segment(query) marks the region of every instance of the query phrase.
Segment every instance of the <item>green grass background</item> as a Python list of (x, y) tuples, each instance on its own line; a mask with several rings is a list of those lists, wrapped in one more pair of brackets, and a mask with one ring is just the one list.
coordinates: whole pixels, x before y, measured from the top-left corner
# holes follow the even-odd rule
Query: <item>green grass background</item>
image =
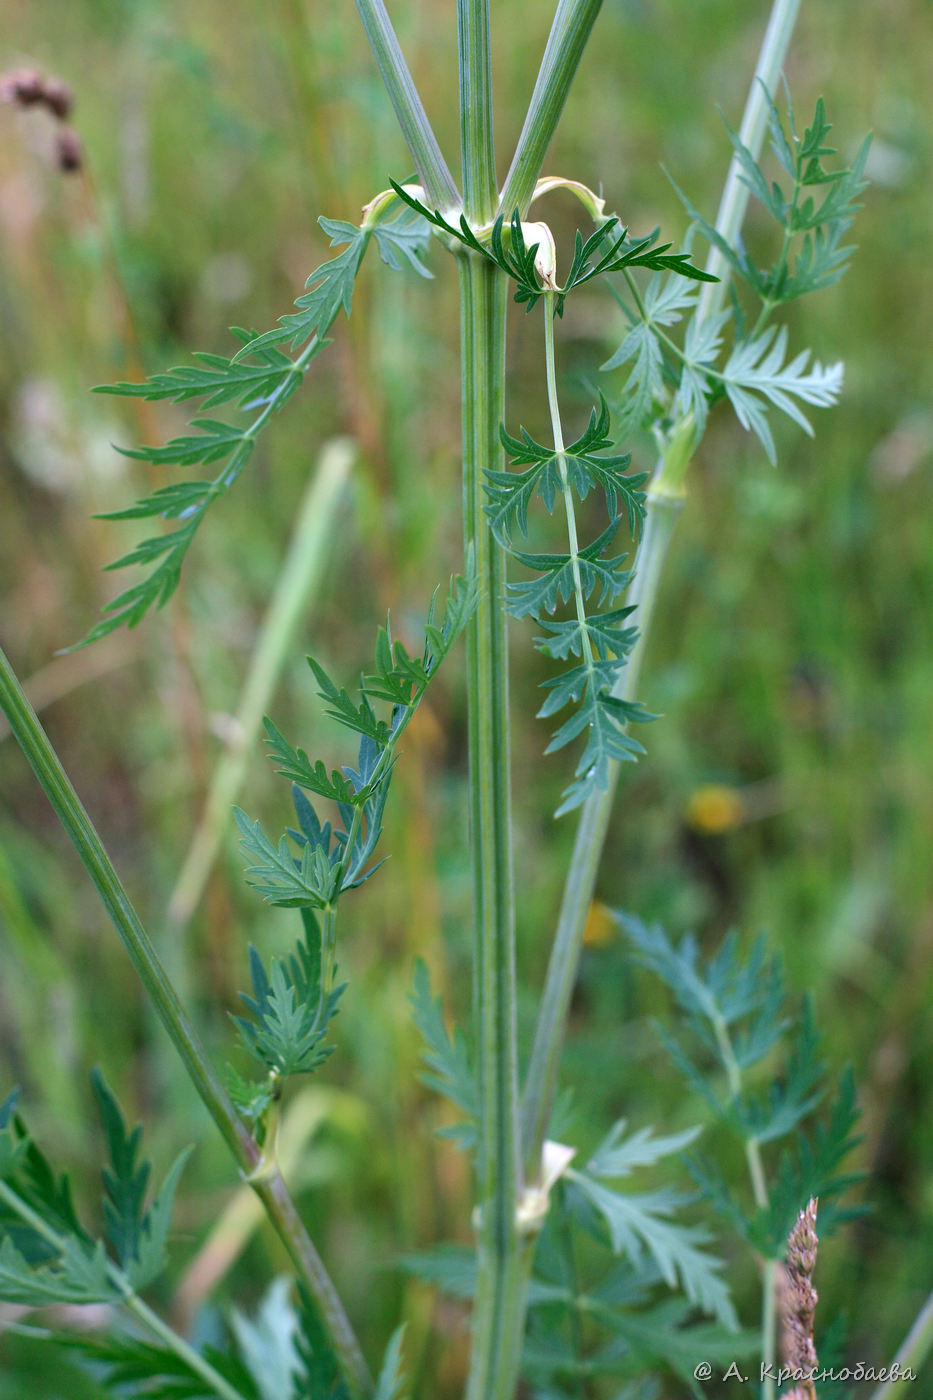
[[(301, 656), (311, 649), (348, 681), (365, 661), (384, 611), (412, 639), (431, 591), (459, 562), (457, 315), (453, 267), (436, 253), (432, 285), (368, 262), (331, 350), (265, 438), (240, 484), (208, 517), (169, 611), (66, 664), (53, 655), (88, 629), (116, 582), (99, 570), (137, 535), (90, 517), (128, 503), (148, 482), (108, 445), (179, 430), (184, 410), (158, 405), (142, 421), (121, 401), (89, 396), (89, 386), (182, 362), (193, 348), (230, 353), (229, 324), (269, 328), (327, 252), (316, 215), (357, 220), (361, 204), (411, 167), (351, 7), (299, 1), (161, 0), (8, 0), (0, 14), (0, 68), (30, 62), (72, 85), (87, 174), (65, 178), (54, 169), (50, 120), (0, 107), (0, 637), (21, 675), (36, 678), (49, 731), (167, 958), (187, 970), (188, 996), (223, 1061), (249, 940), (277, 949), (294, 934), (290, 915), (262, 908), (242, 883), (233, 835), (182, 950), (164, 932), (164, 906), (220, 751), (219, 718), (232, 711), (306, 478), (329, 437), (350, 433), (360, 454), (335, 535), (326, 588), (310, 612), (272, 708), (279, 724), (314, 755), (344, 760)], [(853, 1064), (860, 1088), (870, 1217), (825, 1244), (818, 1269), (822, 1316), (849, 1313), (849, 1359), (884, 1364), (931, 1286), (933, 1249), (933, 705), (933, 562), (929, 64), (933, 21), (927, 0), (806, 0), (786, 71), (801, 119), (824, 94), (842, 158), (852, 158), (866, 129), (876, 136), (853, 270), (840, 285), (791, 309), (793, 343), (847, 364), (841, 406), (814, 413), (815, 439), (781, 422), (777, 470), (723, 409), (701, 449), (661, 597), (640, 697), (665, 718), (645, 735), (649, 756), (625, 776), (598, 887), (601, 900), (697, 933), (711, 949), (728, 928), (768, 932), (796, 989), (812, 991), (830, 1065)], [(462, 1162), (430, 1136), (441, 1110), (417, 1081), (418, 1047), (406, 1015), (413, 956), (424, 955), (460, 1017), (469, 980), (463, 700), (457, 661), (433, 690), (401, 762), (383, 843), (394, 859), (344, 912), (341, 965), (352, 981), (338, 1024), (340, 1048), (320, 1077), (322, 1121), (311, 1140), (302, 1206), (373, 1357), (403, 1314), (420, 1395), (456, 1395), (465, 1352), (461, 1313), (391, 1270), (400, 1251), (466, 1233), (470, 1190)], [(186, 1141), (203, 1139), (178, 1204), (176, 1255), (180, 1274), (231, 1191), (230, 1168), (145, 1009), (122, 951), (13, 744), (0, 740), (1, 1086), (19, 1082), (32, 1127), (91, 1203), (102, 1144), (93, 1117), (87, 1069), (100, 1063), (164, 1167)], [(596, 185), (638, 232), (657, 224), (677, 243), (686, 222), (661, 166), (712, 216), (731, 148), (718, 110), (737, 127), (767, 12), (762, 3), (608, 0), (545, 168)], [(667, 1072), (647, 1018), (665, 1002), (611, 939), (586, 951), (567, 1062), (584, 1147), (619, 1116), (673, 1130), (700, 1114)], [(567, 775), (560, 756), (541, 762), (546, 731), (533, 717), (541, 668), (523, 628), (512, 638), (517, 858), (523, 1025), (531, 1024), (573, 828), (549, 818)], [(455, 27), (450, 5), (395, 5), (399, 32), (448, 159), (456, 154)], [(494, 6), (498, 162), (504, 175), (547, 32), (549, 5)], [(584, 380), (619, 342), (622, 322), (606, 296), (570, 303), (559, 346), (569, 420), (586, 414)], [(36, 1346), (10, 1334), (0, 1340), (0, 1398), (82, 1396), (84, 1382)], [(545, 431), (541, 344), (518, 312), (510, 330), (510, 425)], [(253, 1238), (216, 1296), (248, 1304), (285, 1259), (272, 1236)], [(709, 782), (736, 790), (744, 819), (719, 835), (690, 824), (690, 799)], [(281, 827), (288, 798), (256, 743), (243, 805)], [(756, 1316), (752, 1271), (738, 1253), (731, 1267), (747, 1322)]]

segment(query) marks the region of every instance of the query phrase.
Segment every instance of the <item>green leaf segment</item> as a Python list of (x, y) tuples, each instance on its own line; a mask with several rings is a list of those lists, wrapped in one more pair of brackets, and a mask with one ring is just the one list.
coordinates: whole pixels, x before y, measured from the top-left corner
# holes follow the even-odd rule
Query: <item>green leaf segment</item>
[[(215, 354), (196, 354), (198, 365), (175, 367), (141, 382), (101, 386), (97, 392), (179, 403), (202, 398), (205, 410), (231, 402), (253, 417), (244, 425), (206, 417), (191, 419), (192, 431), (160, 446), (119, 449), (125, 456), (150, 463), (154, 467), (224, 464), (214, 477), (169, 484), (145, 496), (129, 507), (102, 515), (111, 520), (153, 519), (180, 522), (176, 527), (147, 538), (107, 567), (112, 570), (140, 564), (150, 572), (104, 607), (105, 616), (78, 645), (86, 645), (125, 625), (135, 627), (151, 608), (162, 608), (177, 588), (184, 559), (212, 503), (227, 493), (248, 463), (261, 431), (300, 386), (314, 358), (331, 343), (325, 337), (341, 310), (350, 315), (354, 284), (370, 241), (375, 237), (381, 259), (396, 270), (406, 265), (430, 277), (419, 256), (427, 240), (427, 231), (416, 225), (407, 211), (381, 206), (358, 226), (321, 217), (319, 221), (333, 246), (344, 246), (337, 256), (316, 268), (307, 279), (308, 290), (296, 300), (297, 311), (281, 317), (277, 328), (261, 335), (233, 328), (241, 347), (231, 359)], [(292, 348), (294, 358), (280, 350), (282, 344)]]
[[(537, 443), (523, 428), (519, 440), (502, 431), (502, 440), (515, 465), (531, 464), (521, 473), (486, 472), (487, 511), (494, 533), (519, 563), (540, 573), (532, 582), (510, 583), (506, 607), (515, 617), (532, 616), (546, 633), (535, 642), (544, 653), (555, 658), (580, 657), (579, 664), (544, 683), (549, 693), (538, 714), (545, 718), (573, 703), (577, 710), (556, 732), (546, 752), (558, 750), (584, 733), (587, 740), (572, 785), (565, 791), (558, 816), (580, 805), (594, 788), (606, 789), (612, 762), (631, 760), (644, 749), (627, 732), (627, 724), (651, 719), (642, 706), (613, 696), (615, 681), (637, 639), (637, 629), (625, 625), (632, 608), (615, 608), (596, 616), (587, 615), (588, 601), (598, 592), (600, 606), (614, 602), (626, 589), (633, 575), (621, 568), (622, 557), (602, 558), (620, 523), (622, 502), (632, 530), (644, 517), (643, 476), (625, 476), (631, 455), (597, 455), (610, 445), (608, 408), (602, 398), (581, 438), (565, 448), (557, 394), (554, 342), (555, 292), (545, 293), (545, 343), (548, 397), (554, 441), (552, 449)], [(528, 502), (536, 492), (550, 514), (560, 496), (567, 524), (567, 554), (532, 554), (513, 548), (513, 527), (526, 534)], [(588, 547), (579, 546), (574, 495), (582, 502), (593, 487), (601, 489), (610, 518), (609, 527)], [(557, 621), (547, 616), (572, 599), (575, 617)]]

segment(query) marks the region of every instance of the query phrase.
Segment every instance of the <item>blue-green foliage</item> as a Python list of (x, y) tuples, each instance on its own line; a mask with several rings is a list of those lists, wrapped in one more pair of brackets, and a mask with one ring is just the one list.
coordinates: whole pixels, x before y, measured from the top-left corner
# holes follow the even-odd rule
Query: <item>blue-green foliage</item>
[[(308, 291), (296, 300), (297, 312), (281, 317), (277, 328), (262, 335), (239, 328), (232, 329), (241, 347), (231, 359), (216, 354), (196, 353), (197, 366), (177, 366), (140, 382), (100, 386), (99, 392), (154, 401), (202, 399), (205, 409), (233, 402), (251, 418), (240, 424), (201, 416), (190, 420), (193, 431), (161, 445), (120, 450), (127, 456), (160, 467), (224, 464), (214, 477), (170, 484), (147, 495), (128, 508), (102, 515), (111, 520), (148, 519), (180, 521), (175, 529), (146, 538), (107, 568), (142, 565), (150, 569), (145, 578), (122, 592), (105, 607), (103, 618), (78, 645), (89, 644), (124, 624), (134, 628), (152, 607), (161, 608), (177, 589), (183, 560), (212, 502), (228, 491), (249, 461), (260, 431), (299, 387), (312, 361), (330, 343), (325, 337), (341, 309), (350, 316), (354, 283), (370, 240), (375, 236), (381, 259), (392, 268), (410, 267), (424, 276), (430, 275), (418, 257), (429, 236), (422, 223), (405, 210), (399, 218), (373, 229), (321, 218), (320, 224), (340, 253), (314, 270), (307, 280)], [(298, 352), (293, 359), (278, 348), (285, 343)]]
[[(318, 661), (308, 658), (329, 715), (359, 736), (357, 766), (328, 771), (321, 761), (311, 762), (304, 750), (293, 748), (270, 721), (266, 721), (271, 755), (283, 774), (291, 779), (299, 830), (291, 830), (275, 845), (242, 811), (235, 814), (251, 864), (246, 876), (268, 902), (280, 906), (323, 911), (332, 909), (342, 893), (363, 883), (378, 867), (368, 866), (382, 830), (381, 821), (391, 779), (397, 746), (437, 669), (472, 616), (477, 600), (475, 572), (469, 560), (467, 574), (452, 581), (442, 623), (434, 622), (435, 594), (425, 626), (425, 640), (421, 657), (411, 656), (401, 641), (392, 637), (389, 622), (377, 638), (374, 671), (361, 677), (359, 700), (335, 684)], [(341, 825), (322, 820), (304, 792), (335, 801)], [(389, 705), (389, 718), (379, 718), (373, 702)]]
[[(369, 879), (382, 862), (373, 863), (399, 742), (440, 663), (446, 657), (475, 610), (478, 594), (472, 560), (468, 560), (467, 575), (452, 580), (442, 621), (435, 622), (436, 593), (428, 613), (421, 656), (412, 656), (386, 625), (377, 636), (374, 669), (361, 677), (358, 699), (336, 684), (316, 660), (308, 659), (330, 716), (359, 738), (356, 765), (331, 770), (290, 744), (270, 720), (265, 720), (270, 754), (280, 773), (290, 779), (298, 826), (273, 843), (258, 822), (235, 810), (244, 849), (251, 861), (246, 878), (270, 904), (301, 910), (305, 935), (287, 959), (273, 959), (268, 970), (255, 948), (250, 948), (251, 994), (240, 994), (252, 1018), (236, 1017), (242, 1045), (268, 1072), (266, 1080), (253, 1084), (229, 1069), (227, 1085), (241, 1114), (265, 1138), (268, 1114), (278, 1094), (280, 1078), (315, 1071), (333, 1050), (323, 1042), (343, 988), (333, 986), (333, 925), (340, 895)], [(338, 820), (323, 820), (306, 793), (334, 802)], [(325, 950), (317, 914), (326, 920), (328, 946)], [(376, 707), (388, 706), (388, 717), (380, 716)]]
[[(216, 1391), (186, 1359), (164, 1344), (146, 1341), (135, 1335), (112, 1327), (105, 1336), (89, 1332), (72, 1331), (50, 1334), (50, 1339), (67, 1351), (89, 1361), (107, 1393), (122, 1397), (136, 1396), (151, 1400), (215, 1400)], [(199, 1354), (235, 1391), (243, 1400), (264, 1400), (250, 1371), (234, 1353), (209, 1344), (202, 1347)]]
[[(801, 403), (825, 408), (837, 400), (842, 384), (842, 364), (820, 365), (806, 349), (787, 359), (787, 330), (766, 324), (775, 307), (835, 283), (845, 270), (852, 249), (841, 244), (857, 212), (869, 142), (865, 140), (851, 168), (828, 172), (822, 162), (835, 153), (825, 142), (830, 129), (820, 98), (810, 127), (799, 138), (789, 100), (786, 127), (767, 93), (771, 151), (790, 180), (789, 190), (769, 178), (735, 133), (730, 132), (744, 182), (780, 227), (782, 235), (779, 256), (769, 268), (756, 267), (739, 235), (732, 247), (678, 188), (677, 192), (700, 233), (716, 247), (736, 275), (759, 302), (750, 330), (740, 300), (734, 296), (729, 310), (708, 314), (694, 289), (685, 289), (679, 278), (655, 275), (641, 295), (628, 275), (626, 297), (614, 291), (630, 328), (602, 370), (632, 365), (620, 401), (621, 422), (626, 432), (672, 415), (692, 415), (695, 439), (701, 438), (710, 406), (727, 397), (743, 427), (755, 433), (773, 464), (777, 453), (766, 410), (773, 405), (811, 434)], [(682, 345), (669, 332), (689, 314)], [(731, 323), (733, 342), (723, 363), (724, 333)]]
[[(704, 1248), (710, 1236), (678, 1216), (694, 1197), (668, 1188), (630, 1192), (619, 1183), (632, 1172), (682, 1152), (696, 1136), (698, 1128), (661, 1138), (646, 1129), (626, 1136), (624, 1122), (616, 1125), (586, 1165), (570, 1171), (552, 1192), (549, 1212), (536, 1244), (534, 1267), (528, 1294), (529, 1324), (523, 1357), (523, 1372), (538, 1394), (575, 1397), (583, 1380), (612, 1377), (618, 1384), (643, 1382), (646, 1372), (671, 1371), (693, 1395), (700, 1395), (693, 1377), (698, 1355), (727, 1363), (756, 1349), (758, 1334), (739, 1331), (720, 1260)], [(473, 1298), (477, 1277), (475, 1252), (465, 1246), (446, 1244), (429, 1251), (404, 1257), (399, 1265), (454, 1298)], [(698, 1322), (698, 1310), (714, 1320)]]
[[(668, 984), (683, 1014), (681, 1033), (662, 1030), (662, 1037), (674, 1064), (707, 1105), (713, 1117), (745, 1142), (762, 1150), (768, 1201), (749, 1205), (708, 1159), (695, 1154), (686, 1160), (699, 1189), (742, 1236), (766, 1258), (783, 1259), (788, 1233), (811, 1197), (819, 1197), (821, 1237), (861, 1209), (840, 1207), (838, 1197), (862, 1175), (840, 1172), (840, 1164), (860, 1140), (853, 1132), (859, 1116), (851, 1073), (844, 1071), (831, 1098), (809, 1002), (796, 1012), (788, 1004), (780, 960), (767, 954), (763, 939), (757, 939), (744, 961), (736, 937), (731, 934), (717, 954), (702, 963), (695, 938), (687, 934), (676, 946), (659, 926), (649, 926), (625, 914), (619, 919), (634, 948), (636, 959)], [(822, 1105), (822, 1118), (813, 1117)]]

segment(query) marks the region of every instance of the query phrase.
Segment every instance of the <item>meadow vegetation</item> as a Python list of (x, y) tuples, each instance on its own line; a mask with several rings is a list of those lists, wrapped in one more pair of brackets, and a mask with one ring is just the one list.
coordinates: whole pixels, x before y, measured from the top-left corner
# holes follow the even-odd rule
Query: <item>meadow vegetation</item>
[[(397, 272), (370, 256), (300, 394), (267, 427), (238, 486), (210, 509), (167, 608), (68, 655), (118, 589), (101, 567), (139, 542), (146, 525), (95, 520), (174, 479), (110, 446), (164, 442), (186, 431), (190, 404), (88, 393), (237, 348), (228, 327), (272, 327), (333, 249), (317, 216), (358, 226), (362, 205), (412, 169), (355, 11), (289, 0), (253, 6), (76, 0), (66, 7), (11, 4), (0, 17), (0, 64), (56, 74), (72, 88), (81, 168), (64, 172), (50, 114), (0, 105), (0, 635), (217, 1065), (226, 1063), (250, 974), (258, 1007), (269, 992), (249, 945), (267, 961), (291, 946), (297, 917), (269, 907), (244, 883), (239, 831), (211, 816), (240, 803), (248, 841), (293, 821), (277, 767), (301, 764), (281, 737), (275, 767), (265, 757), (259, 715), (331, 769), (353, 760), (303, 659), (307, 651), (342, 687), (370, 665), (379, 620), (419, 659), (435, 582), (439, 626), (452, 574), (462, 573), (457, 283), (452, 259), (432, 250), (433, 282), (415, 274), (421, 245), (396, 243)], [(637, 697), (663, 720), (637, 729), (648, 756), (624, 768), (591, 909), (562, 1068), (561, 1122), (585, 1158), (621, 1150), (606, 1134), (618, 1119), (684, 1140), (705, 1109), (668, 1066), (654, 1020), (673, 1026), (671, 989), (683, 993), (671, 943), (693, 929), (705, 959), (738, 927), (743, 961), (763, 931), (762, 986), (779, 952), (795, 1016), (806, 991), (833, 1093), (851, 1064), (864, 1137), (843, 1167), (867, 1177), (845, 1202), (871, 1206), (820, 1246), (820, 1316), (847, 1320), (842, 1355), (877, 1366), (888, 1362), (930, 1290), (933, 940), (933, 781), (930, 341), (920, 309), (933, 293), (926, 245), (933, 146), (925, 103), (931, 21), (922, 0), (878, 5), (805, 0), (784, 70), (802, 129), (824, 96), (840, 164), (854, 165), (866, 129), (875, 135), (847, 277), (785, 312), (791, 347), (846, 366), (838, 407), (807, 409), (816, 436), (772, 411), (775, 457), (723, 407), (712, 414), (665, 567)], [(466, 1243), (474, 1197), (468, 1158), (445, 1136), (455, 1115), (423, 1080), (423, 1033), (439, 1037), (432, 997), (461, 1025), (469, 1018), (471, 894), (465, 657), (455, 646), (404, 731), (379, 853), (393, 858), (354, 894), (340, 934), (337, 1053), (288, 1100), (280, 1152), (301, 1212), (375, 1369), (402, 1320), (412, 1396), (459, 1396), (468, 1367), (467, 1304), (441, 1295), (401, 1261), (443, 1240)], [(71, 1175), (80, 1214), (95, 1216), (104, 1123), (119, 1140), (111, 1089), (130, 1125), (143, 1120), (158, 1182), (192, 1141), (172, 1220), (172, 1267), (154, 1297), (176, 1326), (217, 1342), (231, 1300), (253, 1318), (270, 1280), (290, 1267), (283, 1245), (231, 1188), (230, 1161), (153, 1015), (74, 855), (5, 729), (0, 729), (1, 1102), (14, 1083), (34, 1138)], [(616, 1), (605, 5), (544, 167), (599, 190), (637, 234), (659, 225), (678, 253), (689, 221), (665, 168), (696, 207), (713, 217), (743, 107), (767, 8)], [(529, 1050), (576, 818), (553, 818), (574, 778), (569, 749), (541, 759), (557, 721), (534, 718), (555, 660), (534, 650), (535, 628), (519, 615), (510, 631), (519, 1047)], [(584, 434), (600, 390), (616, 408), (629, 370), (598, 373), (626, 336), (626, 318), (610, 297), (580, 291), (557, 323), (561, 410), (568, 442)], [(457, 151), (456, 27), (443, 6), (397, 6), (393, 19), (444, 152)], [(499, 160), (514, 147), (550, 19), (548, 7), (494, 6), (494, 70)], [(507, 432), (551, 442), (539, 308), (509, 315)], [(101, 1395), (77, 1363), (13, 1327), (1, 1336), (0, 1398)], [(761, 1285), (749, 1250), (724, 1228), (716, 1243), (742, 1324), (755, 1326)], [(744, 1174), (742, 1141), (711, 1128), (699, 1144), (734, 1182)], [(564, 250), (582, 216), (570, 200), (550, 195), (546, 213)], [(745, 233), (753, 257), (773, 257), (774, 227), (754, 204)], [(634, 424), (631, 474), (651, 472), (655, 446)], [(595, 493), (577, 509), (587, 539), (598, 533)], [(410, 998), (419, 959), (431, 972), (420, 988), (416, 1028)], [(290, 548), (290, 585), (268, 611)]]

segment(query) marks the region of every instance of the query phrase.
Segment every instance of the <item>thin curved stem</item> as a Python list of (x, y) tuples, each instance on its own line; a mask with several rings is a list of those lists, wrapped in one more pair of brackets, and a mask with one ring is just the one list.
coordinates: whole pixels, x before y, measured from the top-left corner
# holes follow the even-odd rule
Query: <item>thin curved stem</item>
[(322, 1322), (352, 1396), (371, 1395), (373, 1387), (361, 1349), (331, 1281), (299, 1217), (278, 1169), (264, 1167), (261, 1151), (239, 1117), (204, 1048), (91, 821), (5, 655), (0, 648), (0, 707), (67, 835), (72, 842), (192, 1082), (247, 1180), (252, 1184), (321, 1313)]
[(545, 344), (547, 391), (553, 438), (567, 526), (569, 554), (577, 619), (580, 629), (582, 659), (590, 674), (594, 668), (594, 659), (587, 621), (584, 592), (581, 578), (579, 545), (574, 504), (564, 452), (565, 447), (557, 393), (556, 378), (554, 323), (555, 315), (555, 293), (549, 291), (545, 296)]
[[(618, 779), (618, 765), (613, 766), (606, 792), (592, 795), (582, 807), (571, 863), (566, 880), (522, 1101), (522, 1135), (526, 1172), (537, 1173), (553, 1095), (571, 995), (575, 983), (586, 918), (591, 903)], [(675, 424), (647, 495), (647, 514), (628, 601), (634, 605), (641, 634), (614, 691), (620, 698), (633, 700), (668, 545), (684, 496), (684, 479), (696, 446), (691, 413)], [(782, 67), (801, 0), (774, 0), (739, 135), (757, 159), (767, 123), (767, 105), (762, 84), (771, 92)], [(734, 157), (725, 183), (716, 224), (717, 231), (732, 246), (743, 221), (749, 192), (739, 178), (740, 168)], [(714, 314), (721, 306), (726, 290), (728, 265), (714, 247), (705, 269), (722, 279), (717, 283), (704, 283), (698, 304), (698, 318)], [(515, 162), (507, 184), (510, 203), (520, 202), (511, 192)]]
[[(612, 767), (607, 791), (593, 793), (583, 805), (559, 914), (522, 1100), (522, 1138), (526, 1171), (531, 1178), (538, 1173), (555, 1088), (567, 1014), (577, 973), (583, 929), (593, 896), (598, 868), (609, 822), (619, 771), (617, 764)], [(665, 556), (682, 502), (666, 494), (649, 493), (642, 537), (636, 556), (635, 576), (626, 601), (635, 607), (640, 635), (612, 693), (623, 700), (634, 700), (651, 619), (660, 584)]]

